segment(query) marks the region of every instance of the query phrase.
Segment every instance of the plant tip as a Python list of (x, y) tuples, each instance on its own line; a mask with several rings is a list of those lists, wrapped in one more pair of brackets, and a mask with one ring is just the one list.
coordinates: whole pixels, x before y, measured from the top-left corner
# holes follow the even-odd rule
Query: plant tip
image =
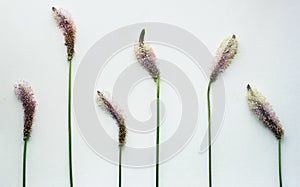
[(250, 90), (251, 88), (249, 84), (247, 84), (247, 90)]
[(146, 29), (142, 29), (141, 34), (140, 32), (139, 42), (142, 43), (144, 42), (145, 30)]

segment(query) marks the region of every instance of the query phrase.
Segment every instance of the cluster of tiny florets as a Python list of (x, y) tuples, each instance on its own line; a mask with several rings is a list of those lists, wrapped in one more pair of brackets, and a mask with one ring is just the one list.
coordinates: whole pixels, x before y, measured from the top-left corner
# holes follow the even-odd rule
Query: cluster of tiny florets
[(210, 77), (210, 81), (213, 82), (217, 79), (218, 75), (224, 71), (231, 63), (237, 52), (238, 44), (238, 42), (235, 35), (231, 36), (233, 37), (229, 37), (224, 40), (220, 45), (217, 51), (215, 59), (216, 63), (216, 64), (212, 72)]
[(142, 35), (142, 39), (140, 36), (140, 40), (139, 43), (135, 45), (134, 49), (136, 58), (141, 65), (145, 68), (151, 76), (155, 82), (160, 77), (160, 73), (158, 68), (156, 64), (156, 57), (153, 50), (149, 44), (144, 43), (143, 39), (145, 31), (144, 29), (141, 34)]
[(115, 119), (118, 125), (119, 129), (119, 146), (121, 147), (126, 143), (126, 139), (127, 129), (125, 123), (125, 121), (122, 115), (116, 109), (100, 91), (97, 91), (97, 95), (96, 100), (97, 104), (102, 108), (103, 108), (103, 110), (107, 112), (111, 115), (113, 119)]
[(24, 135), (23, 139), (25, 140), (29, 139), (32, 128), (32, 127), (34, 116), (35, 111), (37, 103), (34, 97), (34, 94), (31, 87), (28, 82), (23, 81), (17, 84), (16, 84), (14, 89), (17, 96), (20, 101), (22, 102), (24, 110), (24, 129), (23, 131)]
[(264, 125), (272, 131), (276, 137), (276, 138), (280, 139), (284, 135), (284, 131), (277, 116), (276, 115), (271, 106), (267, 101), (265, 97), (255, 89), (251, 88), (250, 85), (247, 85), (247, 95), (246, 95), (249, 107), (252, 111), (264, 124)]
[(62, 9), (57, 9), (54, 7), (52, 7), (52, 10), (54, 15), (54, 19), (55, 19), (58, 26), (62, 31), (65, 38), (65, 44), (67, 47), (68, 61), (72, 60), (74, 54), (74, 50), (75, 40), (76, 29), (75, 25), (68, 12)]

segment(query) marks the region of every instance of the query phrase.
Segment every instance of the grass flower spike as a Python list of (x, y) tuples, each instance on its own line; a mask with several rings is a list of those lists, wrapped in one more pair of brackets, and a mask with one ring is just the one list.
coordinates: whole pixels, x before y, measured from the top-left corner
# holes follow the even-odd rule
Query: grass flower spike
[(24, 141), (28, 140), (30, 137), (30, 133), (31, 133), (34, 115), (37, 103), (34, 97), (34, 94), (30, 85), (28, 82), (22, 81), (22, 82), (15, 85), (15, 92), (18, 98), (22, 103), (24, 110), (24, 138), (23, 136)]
[(208, 160), (209, 174), (208, 172), (209, 178), (209, 187), (212, 187), (212, 164), (211, 157), (212, 153), (211, 148), (211, 117), (210, 98), (210, 94), (211, 84), (216, 81), (219, 75), (223, 72), (224, 72), (227, 67), (229, 67), (237, 52), (238, 47), (238, 43), (235, 35), (231, 35), (233, 36), (227, 38), (222, 42), (217, 50), (216, 56), (215, 59), (216, 64), (213, 69), (211, 74), (207, 90), (207, 94), (208, 112), (208, 141), (209, 145), (208, 150)]
[(160, 72), (156, 64), (156, 57), (152, 49), (149, 45), (144, 42), (145, 33), (145, 29), (143, 29), (140, 34), (139, 41), (135, 46), (134, 49), (136, 58), (141, 65), (150, 75), (153, 79), (156, 84), (156, 113), (157, 111), (156, 118), (156, 187), (160, 186), (159, 185), (159, 152), (160, 126), (159, 128), (160, 122), (160, 117), (159, 113), (160, 109), (159, 103), (160, 91)]
[(67, 46), (68, 61), (72, 60), (74, 54), (75, 36), (76, 32), (76, 28), (74, 23), (69, 14), (66, 10), (61, 9), (57, 9), (54, 7), (52, 7), (53, 15), (54, 13), (54, 18), (58, 26), (62, 31), (64, 36), (65, 42), (66, 48)]
[(122, 115), (116, 109), (100, 91), (97, 91), (97, 96), (96, 101), (99, 106), (105, 111), (109, 114), (110, 114), (113, 119), (115, 119), (119, 128), (119, 146), (121, 147), (125, 144), (126, 140), (127, 129), (126, 128), (125, 121)]
[(279, 181), (280, 187), (282, 187), (282, 182), (281, 161), (281, 140), (284, 135), (284, 131), (277, 116), (276, 115), (271, 106), (267, 101), (265, 97), (259, 92), (248, 84), (247, 87), (247, 92), (246, 96), (248, 104), (250, 109), (267, 128), (270, 129), (278, 140), (278, 153), (279, 177)]
[(72, 62), (74, 54), (75, 39), (76, 29), (75, 25), (71, 17), (67, 11), (53, 7), (52, 8), (54, 18), (58, 26), (62, 31), (64, 36), (65, 44), (67, 48), (67, 61), (69, 62), (68, 83), (68, 138), (69, 146), (68, 144), (69, 154), (69, 168), (70, 186), (73, 187), (73, 178), (72, 159), (72, 127), (71, 123), (72, 119), (71, 114), (72, 105), (71, 107), (72, 91), (72, 83), (71, 85), (72, 77)]
[(14, 89), (16, 94), (18, 98), (22, 103), (24, 110), (24, 123), (23, 138), (24, 142), (23, 165), (23, 187), (27, 186), (26, 185), (26, 161), (27, 143), (30, 137), (30, 134), (32, 129), (33, 121), (37, 104), (37, 103), (34, 97), (34, 94), (30, 85), (28, 82), (23, 81), (15, 85)]
[(122, 185), (122, 149), (126, 142), (127, 129), (125, 123), (125, 121), (122, 115), (117, 110), (100, 91), (97, 91), (97, 95), (96, 100), (97, 104), (115, 120), (116, 120), (117, 124), (119, 128), (119, 138), (118, 136), (119, 142), (119, 187), (123, 186)]
[(134, 49), (136, 57), (138, 61), (151, 76), (155, 82), (159, 78), (160, 74), (159, 70), (156, 65), (156, 57), (153, 50), (149, 44), (144, 43), (144, 40), (145, 30), (143, 29), (140, 35), (139, 43), (135, 45)]
[(247, 99), (249, 107), (256, 116), (262, 121), (265, 126), (271, 130), (276, 137), (277, 139), (281, 139), (284, 135), (284, 131), (282, 127), (278, 118), (270, 105), (267, 101), (265, 97), (255, 89), (251, 88), (249, 84), (247, 86)]
[(237, 52), (238, 44), (238, 42), (235, 35), (231, 35), (233, 36), (227, 38), (222, 42), (217, 50), (216, 56), (215, 59), (216, 64), (210, 76), (210, 81), (212, 82), (216, 81), (216, 80), (219, 75), (220, 74), (225, 71), (225, 70), (231, 63)]

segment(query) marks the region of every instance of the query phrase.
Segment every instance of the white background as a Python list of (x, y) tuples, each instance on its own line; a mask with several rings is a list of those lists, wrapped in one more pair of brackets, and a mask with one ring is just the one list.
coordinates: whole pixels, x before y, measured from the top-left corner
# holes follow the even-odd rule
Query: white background
[[(160, 1), (156, 0), (148, 1), (129, 0), (125, 1), (39, 1), (1, 0), (0, 5), (0, 65), (0, 187), (21, 186), (23, 141), (22, 136), (23, 115), (21, 105), (17, 100), (13, 92), (13, 86), (18, 80), (25, 79), (31, 83), (39, 103), (31, 139), (28, 145), (28, 187), (68, 187), (67, 140), (67, 68), (66, 57), (61, 34), (56, 27), (51, 14), (51, 6), (63, 7), (72, 13), (78, 30), (74, 63), (74, 72), (87, 51), (95, 42), (106, 34), (120, 27), (139, 22), (154, 21), (174, 24), (189, 31), (203, 41), (212, 53), (224, 37), (235, 33), (240, 41), (239, 53), (234, 63), (223, 76), (226, 90), (226, 111), (223, 127), (213, 147), (213, 181), (215, 187), (271, 187), (278, 186), (277, 165), (277, 142), (271, 133), (261, 125), (249, 111), (245, 99), (245, 87), (248, 82), (255, 86), (268, 98), (281, 120), (286, 132), (282, 145), (283, 182), (285, 187), (296, 187), (300, 182), (299, 176), (300, 170), (300, 124), (298, 119), (300, 99), (299, 77), (300, 59), (299, 55), (300, 43), (300, 28), (299, 1), (263, 0), (195, 1), (188, 0), (179, 2), (170, 0)], [(205, 90), (207, 82), (203, 79), (198, 90), (201, 117), (199, 120), (200, 126), (187, 147), (173, 159), (161, 166), (161, 187), (207, 186), (207, 154), (199, 154), (199, 147), (206, 128), (206, 111)], [(86, 145), (74, 121), (73, 141), (74, 147), (74, 182), (76, 187), (95, 186), (117, 186), (117, 168), (99, 157)], [(154, 186), (154, 168), (135, 169), (125, 168), (123, 178), (123, 187)]]

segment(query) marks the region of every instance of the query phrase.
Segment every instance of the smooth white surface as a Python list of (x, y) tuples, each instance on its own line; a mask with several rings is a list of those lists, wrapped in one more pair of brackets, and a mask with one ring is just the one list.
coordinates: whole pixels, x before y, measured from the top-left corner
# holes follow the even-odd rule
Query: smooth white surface
[[(300, 28), (299, 1), (294, 0), (288, 1), (271, 0), (259, 1), (234, 0), (224, 1), (219, 0), (205, 1), (178, 1), (164, 0), (140, 1), (136, 0), (118, 1), (35, 1), (31, 0), (23, 1), (12, 0), (8, 1), (0, 1), (0, 21), (1, 25), (0, 36), (0, 147), (0, 186), (7, 187), (21, 186), (22, 143), (22, 126), (23, 122), (22, 109), (13, 92), (13, 84), (23, 78), (31, 83), (39, 103), (31, 139), (28, 145), (28, 187), (68, 187), (67, 140), (67, 66), (61, 32), (55, 26), (51, 13), (51, 6), (55, 5), (67, 9), (73, 16), (78, 30), (74, 63), (74, 71), (89, 48), (102, 36), (120, 27), (139, 22), (153, 21), (169, 23), (186, 29), (202, 40), (213, 54), (221, 39), (235, 32), (240, 42), (239, 53), (234, 63), (223, 76), (226, 89), (226, 111), (223, 127), (213, 148), (213, 179), (215, 187), (271, 187), (278, 186), (277, 165), (277, 143), (273, 135), (263, 128), (249, 111), (244, 97), (246, 84), (250, 83), (264, 94), (272, 104), (286, 130), (286, 135), (282, 143), (283, 182), (285, 187), (294, 187), (299, 185), (300, 161), (300, 124), (297, 118), (300, 101), (299, 75), (300, 63), (299, 51), (300, 45)], [(206, 128), (206, 110), (205, 93), (206, 83), (204, 79), (198, 82), (198, 91), (201, 117), (198, 121), (201, 125), (189, 145), (175, 158), (161, 166), (161, 187), (207, 186), (207, 155), (198, 153), (200, 142)], [(82, 139), (74, 121), (73, 136), (74, 153), (74, 182), (76, 187), (95, 186), (117, 186), (117, 168), (94, 154)], [(123, 187), (154, 187), (154, 168), (136, 169), (124, 168)]]

